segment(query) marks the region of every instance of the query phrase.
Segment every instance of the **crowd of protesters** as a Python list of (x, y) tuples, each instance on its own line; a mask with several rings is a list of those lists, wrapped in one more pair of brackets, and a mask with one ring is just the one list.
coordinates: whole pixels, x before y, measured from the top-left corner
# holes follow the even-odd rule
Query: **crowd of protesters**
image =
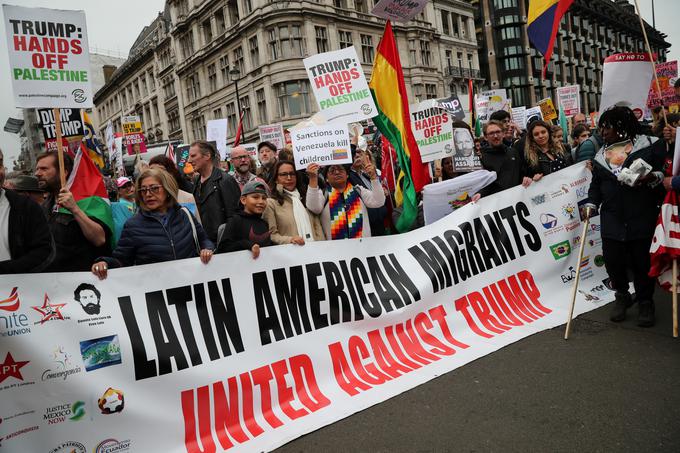
[[(213, 254), (247, 249), (257, 259), (264, 247), (285, 244), (303, 246), (309, 242), (378, 236), (392, 233), (401, 211), (393, 205), (394, 197), (382, 182), (375, 162), (381, 158), (378, 145), (359, 146), (354, 139), (352, 164), (321, 167), (313, 163), (304, 171), (296, 170), (290, 149), (278, 150), (269, 142), (259, 143), (256, 159), (242, 146), (231, 149), (229, 172), (219, 168), (216, 148), (207, 141), (196, 141), (190, 146), (188, 159), (193, 175), (189, 180), (166, 155), (155, 156), (134, 178), (117, 177), (111, 207), (115, 231), (111, 231), (99, 220), (85, 215), (75, 202), (72, 194), (60, 184), (58, 157), (49, 151), (38, 155), (34, 175), (11, 175), (5, 181), (5, 169), (0, 156), (0, 231), (0, 273), (91, 271), (100, 278), (106, 278), (108, 269), (195, 257), (208, 264)], [(679, 115), (668, 113), (665, 124), (660, 114), (654, 124), (644, 128), (627, 106), (617, 106), (603, 112), (596, 127), (589, 127), (583, 114), (573, 116), (569, 132), (542, 120), (532, 121), (523, 132), (512, 120), (505, 110), (493, 113), (473, 147), (484, 169), (496, 172), (497, 178), (471, 200), (475, 200), (520, 185), (525, 187), (576, 162), (587, 161), (593, 176), (588, 196), (590, 215), (600, 214), (605, 266), (617, 295), (610, 319), (621, 322), (634, 301), (639, 304), (638, 325), (650, 326), (654, 324), (653, 280), (649, 278), (649, 249), (665, 190), (680, 189), (680, 179), (671, 177), (673, 146)], [(639, 157), (649, 164), (653, 170), (632, 187), (619, 183), (617, 174)], [(634, 149), (618, 167), (603, 158), (605, 147), (628, 140)], [(457, 177), (452, 158), (447, 158), (433, 171), (435, 180), (448, 180)], [(628, 293), (628, 270), (632, 270), (636, 300)], [(64, 167), (67, 179), (73, 168), (73, 161), (65, 155)], [(412, 228), (423, 226), (421, 215)], [(470, 127), (457, 121), (456, 127)]]

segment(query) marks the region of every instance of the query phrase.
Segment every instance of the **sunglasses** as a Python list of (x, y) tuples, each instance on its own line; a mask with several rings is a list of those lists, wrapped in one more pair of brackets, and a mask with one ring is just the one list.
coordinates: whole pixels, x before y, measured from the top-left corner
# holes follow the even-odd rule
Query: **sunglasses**
[(143, 196), (150, 192), (150, 193), (155, 195), (159, 194), (162, 187), (161, 185), (154, 185), (146, 187), (141, 187), (137, 192), (143, 195)]

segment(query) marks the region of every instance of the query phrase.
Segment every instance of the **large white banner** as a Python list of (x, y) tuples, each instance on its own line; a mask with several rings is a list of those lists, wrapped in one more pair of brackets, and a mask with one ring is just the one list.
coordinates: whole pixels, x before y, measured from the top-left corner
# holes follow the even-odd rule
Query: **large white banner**
[(84, 11), (73, 11), (3, 5), (3, 17), (7, 40), (9, 59), (8, 69), (11, 74), (15, 108), (39, 108), (58, 107), (91, 108), (93, 103), (86, 21)]
[(604, 61), (603, 69), (602, 92), (599, 114), (616, 104), (628, 106), (634, 111), (638, 119), (642, 119), (646, 105), (650, 86), (653, 76), (653, 67), (648, 53), (622, 53), (608, 56)]
[[(0, 406), (2, 449), (7, 452), (191, 452), (268, 450), (387, 399), (532, 334), (565, 323), (575, 266), (582, 265), (582, 291), (577, 296), (576, 315), (595, 308), (611, 299), (599, 249), (598, 223), (582, 238), (577, 204), (587, 188), (589, 175), (582, 164), (548, 176), (526, 189), (520, 186), (463, 207), (432, 225), (398, 236), (268, 247), (254, 261), (248, 251), (215, 256), (207, 266), (194, 259), (113, 270), (104, 282), (87, 273), (0, 276)], [(589, 240), (582, 263), (575, 262), (578, 241)]]

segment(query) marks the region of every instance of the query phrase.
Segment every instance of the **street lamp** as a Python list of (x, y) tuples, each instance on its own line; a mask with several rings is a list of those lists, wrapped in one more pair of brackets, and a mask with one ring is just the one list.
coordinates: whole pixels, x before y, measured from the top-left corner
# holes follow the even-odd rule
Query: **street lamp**
[(240, 118), (241, 110), (240, 99), (238, 87), (238, 82), (241, 74), (239, 69), (235, 66), (229, 71), (229, 75), (232, 82), (234, 82), (235, 88), (237, 108), (237, 118)]

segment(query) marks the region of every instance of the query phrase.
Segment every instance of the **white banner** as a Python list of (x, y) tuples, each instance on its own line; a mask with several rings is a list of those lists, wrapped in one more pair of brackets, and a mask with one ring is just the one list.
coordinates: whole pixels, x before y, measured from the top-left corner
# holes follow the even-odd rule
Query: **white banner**
[(407, 22), (411, 20), (423, 10), (427, 3), (427, 0), (379, 0), (371, 12), (371, 14), (389, 20), (400, 22)]
[(511, 111), (512, 119), (513, 123), (515, 123), (518, 127), (522, 129), (526, 129), (526, 112), (527, 110), (525, 106), (518, 107), (513, 107)]
[(51, 108), (60, 107), (89, 108), (93, 107), (89, 53), (86, 21), (84, 11), (73, 11), (3, 5), (4, 27), (6, 31), (9, 59), (8, 69), (11, 74), (15, 108)]
[(264, 142), (266, 141), (271, 143), (275, 146), (278, 151), (284, 148), (286, 143), (285, 138), (283, 124), (281, 123), (275, 123), (277, 124), (263, 125), (258, 127), (260, 142)]
[(564, 111), (566, 116), (572, 116), (581, 112), (580, 103), (580, 85), (568, 85), (570, 86), (558, 87), (557, 89), (557, 93), (559, 108)]
[(425, 224), (428, 225), (433, 223), (459, 209), (472, 201), (472, 197), (482, 189), (496, 180), (496, 173), (485, 170), (479, 170), (444, 181), (430, 184), (423, 187), (423, 211)]
[(220, 156), (220, 160), (224, 161), (227, 157), (227, 142), (228, 128), (227, 119), (215, 119), (207, 121), (206, 126), (206, 141), (213, 141), (216, 143), (216, 147)]
[(346, 123), (355, 122), (371, 118), (377, 115), (378, 111), (372, 97), (359, 59), (354, 46), (314, 55), (303, 60), (320, 111), (328, 122), (336, 120)]
[(612, 298), (602, 263), (597, 222), (588, 232), (585, 256), (580, 264), (575, 261), (581, 226), (575, 206), (588, 185), (588, 173), (581, 164), (542, 178), (527, 189), (520, 186), (465, 206), (436, 223), (403, 235), (263, 248), (257, 261), (247, 251), (215, 256), (207, 266), (194, 259), (112, 270), (104, 282), (87, 273), (0, 276), (0, 398), (2, 449), (7, 452), (146, 452), (265, 451), (381, 402), (530, 335), (566, 322), (575, 266), (582, 265), (582, 291), (577, 296), (576, 315), (596, 308)]
[(648, 53), (624, 53), (611, 55), (604, 60), (603, 70), (602, 93), (599, 114), (616, 104), (629, 106), (633, 111), (638, 119), (642, 119), (646, 106), (650, 86), (653, 76), (653, 69)]
[(341, 164), (352, 163), (352, 158), (348, 128), (346, 124), (342, 123), (329, 123), (323, 125), (306, 128), (296, 129), (291, 132), (294, 160), (295, 166), (297, 170), (306, 169), (311, 163), (316, 163), (322, 166), (326, 166), (336, 164)]
[(447, 111), (436, 106), (435, 100), (427, 100), (410, 106), (409, 108), (411, 116), (411, 128), (419, 149), (422, 162), (429, 162), (454, 155), (453, 138), (453, 129), (450, 116)]

